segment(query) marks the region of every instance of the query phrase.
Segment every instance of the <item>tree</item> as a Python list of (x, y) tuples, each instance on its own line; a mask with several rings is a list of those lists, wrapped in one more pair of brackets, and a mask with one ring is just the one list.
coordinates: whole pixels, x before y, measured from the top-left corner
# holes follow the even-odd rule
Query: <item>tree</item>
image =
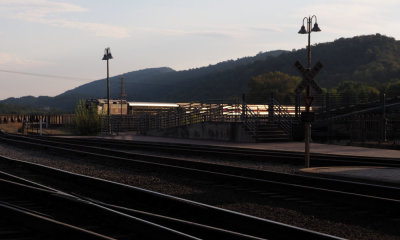
[(274, 98), (283, 103), (293, 103), (295, 95), (294, 92), (297, 86), (301, 81), (300, 77), (291, 76), (287, 74), (277, 71), (264, 74), (253, 77), (249, 83), (248, 87), (247, 102), (252, 103), (266, 103), (270, 95), (273, 94)]
[(366, 85), (366, 84), (358, 82), (350, 81), (345, 81), (341, 83), (340, 83), (338, 87), (336, 89), (337, 94), (341, 96), (342, 100), (342, 104), (350, 105), (351, 104), (358, 104), (364, 102), (368, 102), (379, 99), (379, 90), (374, 87)]
[(398, 80), (396, 81), (388, 84), (387, 87), (386, 93), (388, 97), (395, 97), (400, 96), (400, 80)]

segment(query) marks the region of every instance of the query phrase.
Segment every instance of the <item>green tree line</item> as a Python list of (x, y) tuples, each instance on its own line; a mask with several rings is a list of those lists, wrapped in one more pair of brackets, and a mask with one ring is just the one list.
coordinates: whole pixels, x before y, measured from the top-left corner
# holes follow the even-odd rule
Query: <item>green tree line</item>
[[(295, 90), (301, 81), (301, 78), (297, 76), (293, 76), (277, 71), (264, 74), (262, 74), (252, 78), (248, 85), (248, 91), (246, 99), (248, 103), (266, 103), (268, 98), (272, 94), (279, 102), (287, 104), (294, 104)], [(353, 104), (369, 102), (378, 100), (381, 93), (386, 93), (386, 96), (390, 98), (400, 96), (400, 80), (384, 84), (380, 84), (377, 86), (361, 82), (353, 81), (343, 81), (338, 86), (326, 89), (324, 89), (325, 93), (329, 93), (331, 97), (339, 99), (344, 104)]]

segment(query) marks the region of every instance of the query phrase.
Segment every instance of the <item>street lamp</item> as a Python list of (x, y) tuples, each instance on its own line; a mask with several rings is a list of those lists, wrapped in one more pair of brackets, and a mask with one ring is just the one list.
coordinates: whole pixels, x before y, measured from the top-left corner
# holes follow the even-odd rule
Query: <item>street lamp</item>
[[(317, 21), (317, 17), (314, 15), (311, 17), (305, 17), (303, 20), (303, 24), (299, 32), (297, 33), (302, 34), (308, 34), (308, 44), (307, 48), (308, 52), (308, 69), (312, 68), (311, 67), (311, 49), (310, 42), (311, 32), (320, 32), (321, 30), (318, 25)], [(313, 27), (311, 30), (312, 21), (315, 17), (315, 22)], [(306, 28), (305, 26), (305, 19), (307, 22)]]
[(102, 59), (107, 61), (107, 114), (108, 128), (108, 132), (111, 133), (111, 129), (110, 112), (110, 87), (109, 70), (109, 60), (113, 58), (109, 47), (104, 50), (104, 55)]
[[(311, 32), (317, 32), (321, 31), (317, 23), (317, 18), (314, 14), (313, 16), (303, 18), (303, 24), (301, 28), (298, 33), (301, 34), (308, 34), (308, 44), (307, 48), (308, 58), (307, 68), (306, 70), (310, 72), (311, 70), (311, 43), (310, 45)], [(312, 121), (309, 120), (305, 121), (305, 167), (308, 168), (310, 167), (310, 150), (311, 128), (311, 122)], [(306, 106), (306, 113), (308, 114), (310, 111), (310, 107), (313, 101), (313, 97), (310, 94), (310, 86), (311, 85), (307, 84), (306, 89), (306, 94), (305, 98)], [(314, 18), (315, 22), (313, 28), (311, 28), (313, 20)], [(305, 22), (306, 20), (306, 24), (305, 26)]]

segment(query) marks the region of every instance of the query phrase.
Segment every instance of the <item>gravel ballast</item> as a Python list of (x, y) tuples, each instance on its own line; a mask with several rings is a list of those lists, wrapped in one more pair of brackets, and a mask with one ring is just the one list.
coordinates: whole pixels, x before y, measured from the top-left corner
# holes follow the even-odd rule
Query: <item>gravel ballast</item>
[[(248, 214), (308, 229), (351, 239), (400, 239), (395, 235), (399, 233), (395, 226), (389, 226), (383, 221), (376, 221), (375, 217), (367, 218), (357, 217), (357, 213), (338, 212), (313, 204), (300, 204), (293, 201), (284, 201), (278, 198), (255, 198), (250, 192), (230, 189), (185, 177), (173, 176), (167, 173), (134, 169), (96, 163), (90, 160), (84, 160), (76, 156), (60, 156), (53, 153), (36, 150), (23, 149), (0, 143), (0, 155), (45, 165), (77, 173), (101, 178), (176, 196)], [(299, 167), (285, 165), (280, 166), (276, 164), (270, 165), (263, 163), (262, 167), (253, 165), (252, 168), (274, 171), (293, 172)], [(241, 164), (226, 163), (230, 165), (245, 166)], [(247, 166), (252, 164), (248, 162), (243, 163)], [(220, 165), (225, 163), (221, 160)], [(208, 161), (203, 159), (201, 161)]]

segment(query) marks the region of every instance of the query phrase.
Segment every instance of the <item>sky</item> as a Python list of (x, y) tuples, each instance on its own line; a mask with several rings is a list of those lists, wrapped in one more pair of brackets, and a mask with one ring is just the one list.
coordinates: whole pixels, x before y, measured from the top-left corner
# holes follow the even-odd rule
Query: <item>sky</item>
[(110, 60), (110, 75), (113, 76), (140, 69), (158, 67), (170, 67), (176, 70), (183, 70), (205, 66), (227, 60), (256, 55), (256, 53), (280, 49), (287, 50), (304, 48), (307, 43), (306, 35), (298, 34), (304, 17), (315, 15), (322, 31), (310, 34), (312, 44), (333, 41), (338, 38), (379, 33), (388, 36), (400, 39), (400, 0), (279, 0), (94, 0), (0, 0), (0, 99), (30, 95), (35, 96), (55, 96), (80, 85), (106, 77), (106, 63), (102, 60), (104, 49), (110, 47), (114, 59)]

